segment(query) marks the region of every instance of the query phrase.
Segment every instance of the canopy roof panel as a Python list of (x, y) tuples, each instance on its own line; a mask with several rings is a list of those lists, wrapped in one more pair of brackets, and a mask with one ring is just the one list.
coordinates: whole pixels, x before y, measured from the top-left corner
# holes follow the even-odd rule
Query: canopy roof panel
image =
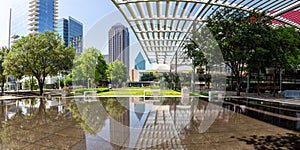
[(182, 57), (177, 57), (176, 53), (182, 52), (181, 44), (189, 35), (190, 30), (193, 28), (194, 21), (201, 22), (215, 13), (219, 9), (226, 7), (233, 8), (237, 8), (249, 11), (268, 12), (266, 13), (276, 19), (272, 22), (277, 25), (282, 24), (290, 25), (300, 29), (300, 0), (150, 0), (111, 0), (123, 15), (128, 22), (134, 32), (144, 51), (150, 63), (169, 64), (173, 64), (178, 62), (183, 63), (190, 63)]

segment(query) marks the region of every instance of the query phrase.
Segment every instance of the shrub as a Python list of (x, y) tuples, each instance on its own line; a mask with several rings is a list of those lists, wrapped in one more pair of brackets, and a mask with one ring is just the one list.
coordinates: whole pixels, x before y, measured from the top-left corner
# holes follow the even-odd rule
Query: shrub
[(191, 95), (196, 96), (209, 96), (208, 92), (191, 92)]
[(76, 89), (75, 92), (76, 93), (78, 93), (83, 94), (85, 90), (86, 91), (96, 91), (98, 93), (107, 92), (111, 90), (108, 88), (78, 88), (80, 89)]
[(199, 94), (203, 96), (209, 96), (208, 92), (200, 92)]

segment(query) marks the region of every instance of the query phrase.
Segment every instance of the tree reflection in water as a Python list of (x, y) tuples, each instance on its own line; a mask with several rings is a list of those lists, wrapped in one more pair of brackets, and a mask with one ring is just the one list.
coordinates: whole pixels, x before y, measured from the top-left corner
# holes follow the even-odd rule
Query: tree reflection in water
[(66, 114), (60, 114), (57, 109), (51, 109), (45, 110), (45, 101), (41, 99), (38, 108), (34, 108), (34, 105), (37, 104), (38, 99), (29, 99), (24, 101), (25, 104), (30, 104), (30, 113), (24, 114), (20, 108), (19, 110), (19, 101), (15, 102), (17, 107), (15, 110), (15, 115), (11, 117), (8, 121), (2, 121), (0, 133), (1, 144), (3, 149), (3, 145), (7, 149), (19, 149), (27, 144), (35, 142), (41, 138), (41, 137), (45, 137), (53, 133), (46, 131), (52, 127), (58, 126), (57, 128), (65, 123), (70, 121), (76, 123), (73, 119)]
[(102, 98), (98, 101), (83, 101), (76, 103), (72, 104), (67, 108), (72, 112), (73, 118), (80, 122), (81, 127), (86, 131), (84, 132), (91, 134), (91, 135), (95, 135), (102, 130), (102, 129), (105, 125), (105, 122), (108, 118), (108, 116), (117, 117), (122, 116), (125, 112), (127, 109), (124, 104), (122, 100), (119, 101), (115, 98)]

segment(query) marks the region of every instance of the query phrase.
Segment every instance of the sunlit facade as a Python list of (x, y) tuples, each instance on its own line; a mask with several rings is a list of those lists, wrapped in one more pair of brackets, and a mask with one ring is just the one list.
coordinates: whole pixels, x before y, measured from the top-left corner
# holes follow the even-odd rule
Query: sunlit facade
[(62, 18), (58, 20), (58, 25), (57, 31), (60, 35), (61, 37), (64, 41), (66, 46), (67, 46), (71, 44), (72, 46), (72, 47), (76, 49), (76, 54), (79, 55), (82, 53), (83, 47), (83, 24), (79, 21), (74, 18), (70, 17), (66, 18)]
[(58, 0), (15, 0), (11, 2), (13, 3), (12, 7), (12, 23), (11, 32), (12, 38), (16, 38), (20, 36), (25, 36), (30, 33), (40, 33), (46, 31), (46, 30), (55, 31), (57, 22), (58, 12)]
[(119, 23), (118, 23), (111, 27), (111, 28), (109, 31), (108, 38), (109, 36), (109, 62), (113, 62), (118, 60), (122, 62), (127, 68), (128, 71), (126, 72), (129, 72), (129, 53), (129, 35), (128, 28), (127, 28), (123, 25)]

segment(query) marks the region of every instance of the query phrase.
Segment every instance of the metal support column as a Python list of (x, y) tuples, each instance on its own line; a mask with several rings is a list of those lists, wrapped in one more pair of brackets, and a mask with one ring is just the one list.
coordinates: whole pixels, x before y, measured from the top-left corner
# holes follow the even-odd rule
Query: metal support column
[(249, 93), (250, 83), (250, 74), (248, 72), (247, 79), (247, 86), (246, 93)]

